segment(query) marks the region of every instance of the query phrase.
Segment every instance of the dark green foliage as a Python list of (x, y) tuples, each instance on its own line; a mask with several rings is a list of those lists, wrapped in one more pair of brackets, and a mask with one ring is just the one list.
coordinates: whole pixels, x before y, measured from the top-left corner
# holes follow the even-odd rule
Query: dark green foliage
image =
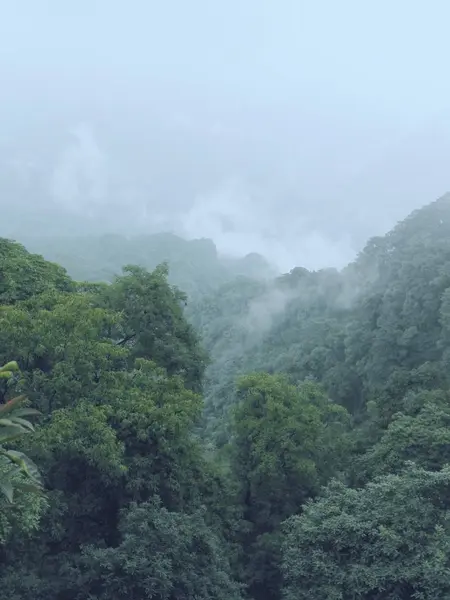
[[(100, 588), (108, 596), (113, 585), (102, 562), (94, 575), (87, 556), (110, 556), (112, 563), (125, 553), (135, 558), (135, 542), (139, 515), (148, 514), (148, 528), (156, 533), (142, 544), (143, 553), (150, 552), (164, 537), (168, 544), (160, 549), (160, 562), (168, 567), (155, 588), (166, 597), (173, 597), (172, 587), (204, 597), (241, 597), (230, 564), (236, 564), (233, 512), (229, 507), (230, 490), (217, 463), (208, 457), (193, 432), (201, 414), (202, 400), (194, 391), (200, 389), (205, 358), (191, 326), (183, 319), (183, 295), (167, 283), (164, 266), (151, 273), (132, 266), (110, 286), (72, 286), (72, 291), (43, 286), (28, 298), (2, 308), (0, 315), (1, 356), (14, 356), (23, 370), (3, 392), (5, 397), (20, 390), (46, 415), (34, 437), (21, 443), (21, 448), (39, 464), (44, 480), (48, 509), (42, 517), (38, 533), (26, 541), (22, 532), (36, 528), (40, 512), (18, 496), (16, 509), (27, 527), (19, 526), (15, 517), (0, 525), (10, 541), (3, 551), (2, 586), (11, 598), (85, 598)], [(144, 568), (141, 581), (118, 581), (116, 590), (125, 589), (124, 598), (145, 588), (149, 575)], [(197, 544), (199, 549), (182, 575), (170, 564), (174, 557), (184, 564)], [(203, 555), (207, 547), (210, 554), (207, 559)], [(203, 571), (207, 562), (211, 572)]]
[[(324, 479), (325, 455), (329, 462), (328, 467), (340, 467), (334, 461), (342, 444), (341, 435), (345, 429), (338, 427), (346, 421), (345, 410), (341, 407), (331, 404), (321, 389), (315, 384), (307, 382), (297, 387), (289, 384), (285, 377), (280, 375), (256, 374), (242, 378), (238, 385), (239, 404), (234, 415), (234, 463), (240, 486), (240, 500), (244, 509), (243, 515), (249, 526), (248, 533), (244, 537), (244, 546), (248, 560), (246, 579), (254, 598), (277, 598), (280, 592), (278, 528), (284, 519), (298, 512), (305, 501), (316, 493)], [(334, 430), (332, 438), (328, 434), (328, 427)]]
[[(61, 268), (29, 253), (20, 245), (4, 240), (0, 242), (0, 364), (13, 361), (0, 378), (0, 404), (24, 394), (42, 415), (34, 433), (14, 440), (18, 452), (38, 464), (46, 493), (30, 495), (21, 485), (23, 473), (0, 472), (3, 488), (0, 523), (0, 599), (17, 600), (143, 600), (237, 600), (245, 597), (255, 600), (419, 600), (450, 599), (450, 378), (450, 197), (446, 197), (407, 218), (385, 237), (372, 239), (354, 262), (342, 271), (297, 269), (270, 281), (258, 257), (247, 257), (241, 265), (217, 257), (209, 241), (184, 242), (172, 235), (125, 241), (118, 236), (67, 248), (67, 256), (91, 283), (73, 283)], [(123, 264), (151, 262), (159, 251), (175, 270), (171, 280), (166, 265), (128, 266), (115, 278)], [(190, 300), (170, 283), (184, 275)], [(134, 259), (149, 250), (148, 262)]]
[(293, 517), (284, 526), (283, 558), (284, 600), (360, 600), (385, 599), (393, 600), (450, 598), (450, 542), (449, 513), (450, 471), (448, 467), (438, 472), (430, 472), (411, 466), (399, 475), (390, 475), (377, 479), (362, 489), (352, 489), (339, 482), (332, 482), (327, 488), (322, 498), (307, 505), (302, 515)]
[(51, 289), (62, 291), (72, 290), (73, 284), (63, 268), (58, 265), (45, 261), (41, 256), (28, 253), (22, 245), (0, 238), (0, 304), (12, 304)]
[(158, 267), (152, 274), (139, 267), (127, 266), (124, 270), (124, 275), (116, 279), (112, 285), (106, 289), (105, 302), (108, 307), (121, 314), (121, 319), (115, 337), (118, 345), (129, 349), (131, 357), (151, 360), (165, 368), (170, 375), (181, 375), (190, 388), (199, 390), (206, 360), (206, 356), (200, 347), (195, 333), (184, 317), (182, 307), (186, 301), (185, 296), (167, 283), (168, 270), (165, 266)]
[(359, 419), (364, 412), (366, 403), (386, 385), (386, 381), (398, 372), (411, 373), (428, 363), (445, 379), (450, 361), (449, 341), (450, 239), (450, 198), (445, 197), (412, 215), (385, 237), (372, 239), (354, 262), (341, 272), (326, 269), (315, 273), (300, 268), (271, 282), (249, 285), (249, 283), (224, 286), (212, 297), (190, 306), (193, 321), (199, 328), (213, 360), (206, 372), (206, 393), (210, 420), (227, 413), (234, 397), (233, 385), (237, 376), (250, 371), (285, 372), (294, 383), (309, 378), (320, 382), (333, 400), (342, 404)]
[(79, 579), (73, 593), (73, 598), (85, 599), (88, 594), (99, 600), (126, 600), (130, 598), (168, 600), (172, 599), (187, 600), (194, 598), (201, 600), (238, 600), (242, 597), (240, 588), (230, 577), (230, 567), (220, 539), (214, 531), (206, 525), (203, 510), (190, 514), (169, 512), (157, 498), (139, 505), (131, 505), (123, 515), (119, 527), (122, 542), (117, 547), (104, 549), (90, 546), (84, 548), (79, 569)]
[[(0, 505), (1, 509), (0, 524), (0, 544), (4, 543), (14, 532), (28, 533), (38, 528), (40, 518), (46, 506), (46, 501), (42, 493), (42, 480), (40, 472), (29, 456), (15, 449), (15, 445), (26, 435), (34, 432), (34, 426), (28, 419), (39, 414), (35, 409), (29, 407), (25, 396), (17, 396), (10, 399), (5, 403), (0, 404)], [(10, 361), (0, 368), (0, 379), (8, 385), (19, 372), (17, 361)]]

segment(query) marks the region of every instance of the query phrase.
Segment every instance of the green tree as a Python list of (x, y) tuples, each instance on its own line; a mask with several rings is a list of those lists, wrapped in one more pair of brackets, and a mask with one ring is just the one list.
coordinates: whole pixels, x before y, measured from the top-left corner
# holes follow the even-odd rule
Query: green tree
[[(284, 519), (300, 510), (304, 502), (316, 493), (327, 472), (323, 461), (325, 454), (328, 460), (332, 459), (332, 448), (341, 448), (341, 441), (338, 430), (344, 434), (346, 417), (344, 409), (329, 402), (322, 389), (312, 382), (307, 382), (299, 386), (292, 386), (284, 376), (259, 373), (244, 377), (239, 381), (238, 390), (239, 403), (234, 413), (234, 461), (236, 477), (240, 483), (240, 501), (243, 506), (244, 518), (249, 524), (248, 532), (243, 541), (247, 564), (246, 576), (251, 595), (256, 598), (276, 598), (279, 592), (280, 579), (279, 566), (279, 526)], [(329, 428), (333, 423), (343, 425), (335, 430), (336, 436), (329, 436)]]
[(354, 467), (358, 475), (358, 482), (367, 481), (378, 475), (401, 472), (407, 462), (413, 462), (418, 466), (431, 471), (439, 470), (445, 465), (450, 463), (450, 396), (448, 392), (443, 390), (410, 392), (404, 400), (403, 412), (395, 414), (377, 442), (372, 445), (355, 463)]
[(171, 512), (162, 506), (157, 497), (139, 505), (132, 504), (122, 515), (119, 527), (121, 534), (121, 543), (115, 548), (102, 548), (86, 547), (83, 552), (79, 579), (72, 597), (81, 600), (93, 593), (98, 600), (124, 600), (131, 598), (169, 600), (189, 600), (193, 598), (200, 600), (238, 600), (242, 597), (240, 587), (231, 577), (229, 560), (223, 550), (220, 538), (205, 522), (204, 511), (199, 510), (191, 514)]
[[(26, 559), (24, 568), (4, 569), (10, 592), (24, 599), (44, 597), (50, 588), (52, 594), (67, 594), (79, 585), (78, 567), (83, 547), (111, 549), (122, 543), (123, 531), (119, 528), (120, 516), (134, 502), (138, 507), (158, 495), (166, 509), (177, 514), (179, 519), (199, 510), (204, 503), (208, 510), (207, 518), (224, 550), (231, 547), (225, 540), (224, 523), (232, 523), (232, 516), (226, 506), (221, 516), (217, 509), (225, 500), (219, 474), (207, 460), (198, 442), (192, 437), (192, 430), (201, 410), (201, 398), (184, 387), (182, 377), (168, 377), (165, 370), (143, 359), (138, 359), (134, 369), (110, 371), (103, 374), (102, 395), (91, 389), (92, 399), (80, 399), (72, 405), (52, 411), (47, 420), (30, 442), (27, 452), (40, 463), (46, 483), (50, 507), (41, 524), (40, 532), (25, 549), (16, 543), (15, 549)], [(11, 547), (7, 564), (14, 564), (18, 557)], [(34, 560), (35, 555), (43, 557), (39, 564)]]
[(411, 465), (400, 474), (391, 474), (378, 478), (361, 489), (352, 489), (335, 480), (326, 489), (322, 498), (307, 504), (302, 515), (292, 517), (284, 524), (283, 558), (283, 599), (288, 600), (397, 600), (450, 598), (450, 545), (449, 514), (450, 468), (446, 467), (440, 471), (432, 472)]
[[(42, 480), (39, 472), (33, 461), (24, 453), (10, 448), (9, 446), (27, 434), (34, 431), (33, 424), (25, 418), (38, 414), (36, 410), (23, 406), (25, 400), (24, 396), (18, 396), (0, 405), (0, 502), (3, 506), (0, 518), (0, 543), (4, 543), (12, 531), (29, 532), (37, 528), (40, 516), (45, 506), (45, 500), (42, 496)], [(15, 361), (11, 361), (0, 368), (0, 379), (9, 381), (18, 370), (18, 366)], [(5, 500), (10, 506), (4, 506)]]
[(167, 370), (168, 374), (182, 376), (187, 386), (196, 391), (200, 390), (206, 360), (206, 356), (199, 344), (197, 336), (192, 327), (186, 320), (183, 313), (183, 307), (186, 302), (186, 296), (167, 282), (168, 271), (166, 265), (162, 265), (151, 272), (136, 266), (124, 267), (124, 274), (116, 280), (107, 290), (105, 297), (106, 305), (121, 314), (121, 322), (114, 335), (118, 345), (128, 349), (132, 359), (143, 358), (153, 361)]
[(73, 284), (66, 272), (61, 266), (44, 260), (41, 256), (27, 252), (21, 244), (0, 238), (0, 305), (11, 304), (30, 298), (50, 289), (62, 291), (69, 291), (73, 288)]
[[(25, 396), (18, 396), (0, 405), (0, 459), (2, 463), (2, 477), (0, 481), (0, 492), (9, 502), (13, 503), (14, 487), (20, 487), (20, 476), (27, 478), (27, 485), (29, 490), (40, 491), (41, 482), (39, 473), (35, 465), (27, 456), (20, 452), (4, 447), (17, 440), (27, 433), (34, 432), (34, 428), (31, 422), (25, 418), (39, 414), (37, 410), (23, 406)], [(19, 371), (17, 362), (12, 361), (0, 368), (0, 379), (10, 380), (15, 372)]]
[(102, 393), (103, 377), (109, 372), (125, 367), (127, 352), (116, 345), (110, 337), (110, 332), (120, 319), (120, 315), (95, 305), (95, 297), (81, 293), (49, 293), (43, 294), (31, 301), (8, 307), (0, 311), (0, 357), (16, 356), (22, 372), (20, 388), (43, 413), (47, 414), (55, 409), (75, 404), (79, 399), (93, 398)]

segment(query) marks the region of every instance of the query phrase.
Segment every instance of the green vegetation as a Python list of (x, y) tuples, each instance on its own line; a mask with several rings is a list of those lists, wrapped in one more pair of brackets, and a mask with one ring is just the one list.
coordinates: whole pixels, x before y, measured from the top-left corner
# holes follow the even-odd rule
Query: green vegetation
[[(385, 237), (373, 239), (347, 269), (310, 272), (303, 268), (269, 279), (267, 270), (246, 271), (209, 254), (199, 254), (188, 270), (188, 248), (177, 237), (161, 236), (168, 248), (156, 251), (149, 242), (114, 239), (66, 244), (64, 263), (81, 282), (71, 279), (63, 268), (31, 253), (17, 243), (0, 239), (0, 365), (0, 457), (0, 598), (11, 600), (192, 600), (400, 600), (450, 598), (450, 197), (445, 197), (408, 217)], [(184, 277), (186, 295), (172, 283)], [(49, 243), (55, 255), (59, 253), (55, 239)], [(26, 419), (39, 415), (34, 426)]]
[(94, 282), (105, 281), (110, 282), (121, 273), (122, 267), (127, 264), (137, 265), (152, 271), (164, 262), (170, 265), (169, 281), (180, 288), (190, 297), (195, 297), (209, 293), (240, 275), (258, 278), (271, 278), (275, 273), (262, 256), (254, 253), (240, 259), (236, 259), (219, 255), (212, 240), (202, 239), (187, 241), (169, 232), (131, 238), (119, 235), (112, 235), (76, 237), (26, 238), (27, 249), (43, 255), (47, 259), (62, 265), (74, 279)]
[[(0, 502), (3, 508), (0, 520), (0, 542), (4, 543), (13, 529), (29, 532), (33, 529), (37, 529), (41, 512), (45, 504), (45, 500), (42, 495), (42, 482), (40, 474), (36, 466), (30, 458), (23, 453), (8, 447), (26, 434), (35, 431), (32, 423), (25, 418), (39, 414), (35, 409), (23, 406), (25, 402), (24, 396), (17, 396), (0, 405)], [(17, 362), (11, 361), (0, 368), (0, 380), (10, 382), (14, 375), (19, 370)], [(5, 507), (5, 500), (10, 505)]]

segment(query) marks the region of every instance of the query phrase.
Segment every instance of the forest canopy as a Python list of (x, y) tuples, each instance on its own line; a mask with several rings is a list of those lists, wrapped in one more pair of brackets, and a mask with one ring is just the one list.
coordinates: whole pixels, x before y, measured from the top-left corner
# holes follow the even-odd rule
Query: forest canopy
[[(0, 362), (8, 376), (0, 376), (0, 598), (11, 600), (189, 600), (397, 600), (450, 598), (450, 196), (446, 196), (407, 217), (385, 236), (371, 239), (357, 258), (342, 271), (296, 269), (279, 276), (254, 255), (242, 263), (225, 263), (206, 240), (188, 247), (170, 235), (151, 240), (90, 240), (89, 244), (48, 240), (44, 258), (15, 242), (0, 238)], [(17, 456), (32, 468), (32, 482), (11, 458)]]

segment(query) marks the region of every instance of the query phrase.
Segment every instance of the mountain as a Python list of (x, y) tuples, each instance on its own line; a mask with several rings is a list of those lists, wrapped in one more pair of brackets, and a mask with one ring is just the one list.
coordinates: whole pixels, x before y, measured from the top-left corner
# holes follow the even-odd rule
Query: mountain
[(343, 404), (355, 414), (364, 409), (370, 396), (400, 369), (411, 371), (431, 362), (445, 371), (450, 363), (450, 353), (447, 346), (449, 320), (446, 313), (450, 295), (450, 193), (423, 208), (415, 211), (384, 236), (372, 238), (355, 260), (342, 270), (326, 269), (314, 272), (299, 267), (270, 281), (258, 282), (242, 279), (227, 284), (188, 308), (190, 318), (201, 334), (212, 361), (206, 373), (206, 412), (212, 429), (222, 422), (234, 400), (234, 383), (238, 375), (251, 371), (285, 372), (294, 383), (308, 378), (321, 382), (332, 399)]
[(47, 259), (58, 263), (65, 267), (71, 276), (77, 280), (98, 281), (111, 281), (126, 264), (136, 264), (151, 270), (163, 262), (167, 262), (169, 267), (169, 281), (180, 288), (191, 297), (205, 294), (232, 280), (239, 275), (261, 279), (273, 277), (276, 272), (261, 255), (250, 254), (240, 259), (220, 255), (211, 239), (186, 240), (171, 233), (158, 234), (129, 237), (117, 234), (76, 236), (67, 237), (57, 236), (36, 237), (24, 236), (20, 238), (31, 251), (41, 254)]

